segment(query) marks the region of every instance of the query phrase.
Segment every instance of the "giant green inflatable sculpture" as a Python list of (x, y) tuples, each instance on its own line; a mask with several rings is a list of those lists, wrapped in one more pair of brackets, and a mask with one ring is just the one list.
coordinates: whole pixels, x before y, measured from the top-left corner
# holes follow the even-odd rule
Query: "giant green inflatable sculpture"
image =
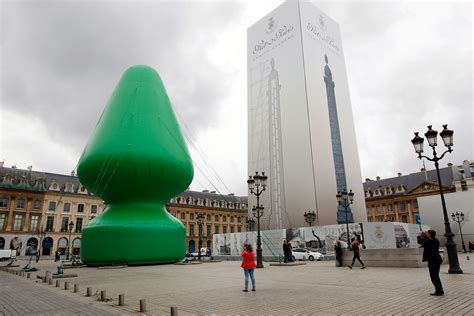
[(146, 66), (138, 65), (130, 68), (124, 73), (95, 128), (80, 159), (77, 170), (80, 181), (89, 191), (102, 198), (107, 205), (105, 211), (92, 221), (83, 231), (82, 237), (81, 258), (84, 263), (90, 265), (125, 264), (145, 264), (171, 262), (182, 259), (185, 255), (185, 226), (166, 211), (165, 204), (173, 197), (184, 191), (193, 180), (193, 169), (191, 159), (161, 79), (155, 70)]

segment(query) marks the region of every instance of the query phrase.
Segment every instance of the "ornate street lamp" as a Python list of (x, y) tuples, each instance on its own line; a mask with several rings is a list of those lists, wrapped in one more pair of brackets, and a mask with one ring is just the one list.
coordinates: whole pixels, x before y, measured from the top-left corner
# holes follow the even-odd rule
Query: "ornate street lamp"
[(430, 161), (434, 162), (436, 169), (440, 194), (441, 198), (444, 219), (445, 231), (444, 236), (447, 238), (446, 247), (448, 255), (449, 266), (448, 273), (453, 274), (461, 274), (464, 272), (460, 269), (457, 253), (456, 245), (453, 239), (454, 235), (451, 230), (450, 224), (443, 193), (438, 161), (444, 157), (446, 153), (451, 153), (453, 144), (453, 131), (448, 129), (447, 124), (443, 126), (443, 130), (440, 134), (444, 144), (448, 148), (439, 158), (435, 149), (437, 145), (437, 138), (438, 132), (432, 129), (432, 125), (428, 125), (428, 131), (424, 134), (433, 152), (433, 156), (432, 158), (422, 155), (423, 151), (423, 145), (424, 139), (418, 135), (419, 133), (415, 131), (415, 136), (411, 141), (417, 154), (419, 159), (425, 158)]
[(354, 198), (354, 194), (351, 189), (348, 193), (345, 188), (344, 188), (342, 192), (338, 192), (336, 196), (339, 205), (343, 206), (345, 210), (346, 220), (346, 230), (348, 247), (350, 244), (349, 226), (348, 223), (349, 223), (348, 218), (348, 209), (351, 203), (352, 205), (353, 203)]
[(250, 193), (256, 196), (257, 200), (257, 205), (253, 209), (254, 215), (257, 219), (257, 268), (264, 268), (263, 261), (261, 243), (260, 222), (260, 218), (263, 214), (264, 207), (259, 203), (259, 198), (260, 196), (266, 188), (267, 177), (264, 172), (260, 175), (257, 171), (254, 176), (249, 176), (247, 182)]
[(245, 220), (247, 228), (247, 231), (252, 231), (254, 230), (255, 218), (253, 217), (247, 216)]
[(67, 245), (67, 255), (66, 259), (69, 260), (70, 252), (70, 246), (72, 246), (71, 240), (71, 236), (74, 225), (73, 221), (69, 221), (71, 222), (68, 225), (69, 233), (69, 237)]
[(451, 214), (453, 221), (457, 222), (459, 226), (460, 233), (462, 244), (463, 252), (466, 253), (465, 243), (464, 243), (462, 231), (461, 226), (461, 224), (464, 220), (464, 216), (463, 212), (460, 213), (458, 212)]
[(198, 213), (196, 219), (198, 226), (198, 239), (199, 237), (198, 244), (198, 260), (201, 260), (201, 256), (202, 240), (202, 227), (204, 222), (205, 216), (203, 213)]
[(305, 220), (309, 225), (311, 227), (313, 222), (315, 221), (316, 217), (316, 215), (314, 211), (307, 211), (309, 212), (305, 212), (304, 215)]

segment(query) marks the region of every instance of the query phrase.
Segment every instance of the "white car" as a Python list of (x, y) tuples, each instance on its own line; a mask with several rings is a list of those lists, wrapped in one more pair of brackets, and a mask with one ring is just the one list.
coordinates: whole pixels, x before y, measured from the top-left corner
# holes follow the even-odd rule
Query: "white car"
[(293, 260), (306, 260), (313, 261), (315, 260), (320, 261), (323, 257), (324, 259), (324, 255), (318, 252), (316, 252), (301, 248), (295, 248), (297, 249), (292, 249)]

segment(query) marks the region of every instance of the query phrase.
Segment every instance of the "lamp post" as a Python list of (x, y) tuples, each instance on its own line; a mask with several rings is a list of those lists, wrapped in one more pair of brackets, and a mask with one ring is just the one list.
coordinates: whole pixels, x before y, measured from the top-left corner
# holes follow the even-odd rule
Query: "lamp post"
[(74, 225), (73, 221), (69, 221), (71, 222), (68, 225), (69, 233), (69, 237), (67, 245), (67, 255), (66, 259), (69, 260), (70, 252), (70, 246), (72, 246), (71, 240), (71, 236)]
[(465, 243), (464, 243), (462, 231), (461, 226), (461, 224), (464, 220), (464, 216), (463, 212), (460, 213), (458, 212), (451, 214), (453, 221), (457, 222), (459, 226), (460, 233), (462, 244), (463, 252), (466, 253)]
[(336, 196), (339, 205), (343, 206), (345, 210), (346, 224), (346, 230), (348, 247), (350, 244), (349, 226), (348, 223), (348, 208), (353, 202), (354, 198), (354, 194), (351, 189), (348, 193), (345, 188), (344, 188), (342, 192), (338, 192)]
[(304, 215), (305, 220), (309, 225), (311, 227), (313, 222), (315, 221), (316, 215), (314, 211), (307, 211), (309, 212), (305, 212)]
[(257, 200), (257, 205), (253, 209), (254, 215), (257, 219), (257, 268), (264, 268), (263, 261), (261, 243), (260, 222), (260, 218), (263, 214), (264, 207), (259, 203), (259, 198), (260, 196), (266, 188), (267, 177), (264, 172), (260, 175), (257, 171), (254, 176), (249, 176), (247, 182), (250, 193), (256, 196)]
[(201, 260), (201, 256), (202, 238), (202, 227), (204, 222), (205, 216), (203, 213), (198, 213), (196, 219), (198, 226), (198, 239), (199, 237), (198, 244), (198, 260)]
[(448, 255), (449, 266), (448, 273), (453, 274), (462, 274), (463, 272), (460, 267), (457, 254), (456, 245), (453, 239), (454, 235), (451, 230), (450, 224), (443, 193), (438, 161), (444, 157), (446, 153), (451, 153), (453, 144), (453, 131), (448, 129), (447, 125), (443, 125), (443, 129), (440, 135), (443, 141), (444, 145), (448, 148), (442, 155), (438, 157), (435, 147), (437, 146), (437, 140), (438, 132), (432, 129), (432, 125), (428, 125), (428, 131), (424, 134), (427, 139), (429, 146), (432, 148), (433, 154), (432, 158), (422, 155), (424, 138), (419, 136), (419, 132), (415, 132), (415, 136), (411, 141), (417, 154), (419, 159), (425, 158), (430, 161), (434, 162), (436, 169), (440, 194), (441, 198), (444, 219), (445, 231), (444, 236), (447, 238), (446, 247)]
[(46, 234), (46, 232), (44, 228), (40, 228), (38, 231), (38, 234), (40, 238), (39, 244), (37, 248), (37, 252), (38, 250), (42, 256), (42, 254), (44, 252), (41, 251), (42, 245), (43, 240)]

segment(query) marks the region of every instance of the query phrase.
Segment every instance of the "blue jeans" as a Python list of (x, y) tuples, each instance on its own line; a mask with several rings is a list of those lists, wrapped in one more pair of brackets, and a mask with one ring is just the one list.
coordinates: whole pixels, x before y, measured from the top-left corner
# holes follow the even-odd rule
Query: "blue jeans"
[(248, 283), (249, 275), (251, 280), (252, 286), (252, 288), (255, 289), (256, 287), (255, 281), (254, 272), (255, 269), (244, 269), (245, 279), (245, 284), (244, 282), (245, 287), (243, 288), (248, 289)]

